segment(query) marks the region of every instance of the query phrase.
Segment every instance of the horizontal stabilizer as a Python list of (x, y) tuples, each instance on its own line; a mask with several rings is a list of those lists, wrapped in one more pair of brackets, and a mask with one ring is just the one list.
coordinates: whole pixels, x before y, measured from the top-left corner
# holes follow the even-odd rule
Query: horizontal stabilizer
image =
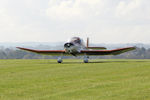
[(87, 47), (87, 49), (106, 49), (108, 48), (102, 47)]

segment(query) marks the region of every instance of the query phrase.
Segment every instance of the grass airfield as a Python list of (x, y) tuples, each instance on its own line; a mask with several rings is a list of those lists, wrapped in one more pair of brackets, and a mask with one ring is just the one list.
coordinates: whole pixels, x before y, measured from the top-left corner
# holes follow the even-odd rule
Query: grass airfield
[(90, 63), (82, 63), (82, 60), (64, 60), (63, 64), (59, 64), (54, 60), (0, 60), (0, 100), (150, 100), (150, 60), (121, 60), (117, 59), (113, 60), (104, 60), (98, 59), (100, 60), (90, 60)]

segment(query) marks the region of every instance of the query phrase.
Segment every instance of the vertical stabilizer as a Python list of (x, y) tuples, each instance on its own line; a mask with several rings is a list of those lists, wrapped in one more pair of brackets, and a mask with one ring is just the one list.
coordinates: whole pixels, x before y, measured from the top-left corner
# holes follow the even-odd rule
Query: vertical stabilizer
[(89, 38), (87, 38), (87, 42), (86, 47), (88, 49), (93, 49), (98, 50), (102, 49), (106, 49), (108, 48), (102, 47), (92, 47), (90, 46), (89, 48)]
[(87, 45), (86, 45), (88, 49), (89, 45), (89, 38), (87, 38)]

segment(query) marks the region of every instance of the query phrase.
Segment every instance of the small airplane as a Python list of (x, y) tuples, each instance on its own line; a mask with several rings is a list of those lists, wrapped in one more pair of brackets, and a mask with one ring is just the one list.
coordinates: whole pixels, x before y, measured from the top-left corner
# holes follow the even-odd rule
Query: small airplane
[(20, 47), (16, 47), (16, 48), (27, 51), (36, 53), (41, 54), (51, 55), (55, 56), (59, 56), (57, 60), (58, 63), (62, 63), (63, 59), (62, 61), (63, 56), (82, 56), (80, 55), (84, 56), (84, 63), (88, 63), (89, 56), (107, 55), (116, 55), (126, 52), (136, 49), (136, 47), (129, 47), (116, 49), (110, 50), (106, 50), (106, 48), (104, 47), (90, 47), (89, 44), (89, 38), (87, 38), (87, 42), (86, 47), (83, 41), (84, 40), (78, 37), (72, 37), (68, 42), (64, 44), (64, 50), (37, 50), (25, 48)]

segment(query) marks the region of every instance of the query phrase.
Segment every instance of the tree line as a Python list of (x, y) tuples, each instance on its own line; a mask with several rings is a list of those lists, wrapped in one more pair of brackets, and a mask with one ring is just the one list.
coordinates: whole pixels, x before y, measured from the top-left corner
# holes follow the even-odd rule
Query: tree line
[[(57, 59), (57, 57), (56, 56), (40, 55), (35, 53), (23, 51), (22, 50), (18, 50), (9, 48), (4, 48), (6, 49), (0, 49), (0, 59)], [(96, 59), (150, 59), (150, 48), (148, 49), (147, 49), (143, 47), (139, 48), (136, 49), (136, 50), (128, 52), (115, 56), (110, 55), (108, 56), (93, 56), (89, 58)], [(76, 58), (71, 56), (69, 56), (71, 57), (67, 56), (63, 58)], [(82, 57), (77, 57), (80, 58)]]

